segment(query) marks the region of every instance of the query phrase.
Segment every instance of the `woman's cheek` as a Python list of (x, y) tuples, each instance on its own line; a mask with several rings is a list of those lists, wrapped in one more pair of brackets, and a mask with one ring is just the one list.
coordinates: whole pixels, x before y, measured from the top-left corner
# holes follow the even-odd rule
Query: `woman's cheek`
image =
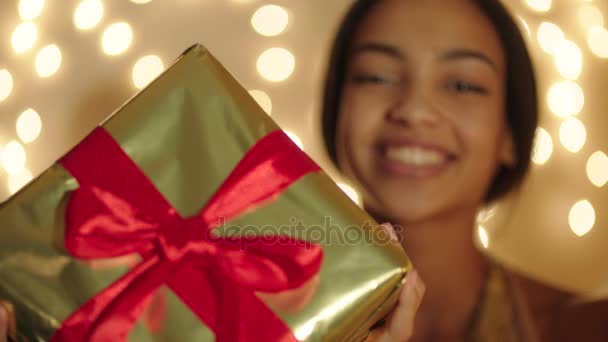
[(482, 144), (485, 146), (490, 146), (498, 140), (498, 120), (493, 118), (495, 113), (490, 113), (486, 110), (473, 110), (461, 116), (460, 120), (456, 120), (456, 124), (459, 126), (459, 130), (466, 139), (465, 140), (478, 144)]

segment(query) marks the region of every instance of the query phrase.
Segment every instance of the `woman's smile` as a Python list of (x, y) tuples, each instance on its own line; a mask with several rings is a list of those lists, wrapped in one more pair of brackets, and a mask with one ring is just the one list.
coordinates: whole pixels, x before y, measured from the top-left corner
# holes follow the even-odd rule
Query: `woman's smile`
[(379, 144), (378, 152), (378, 156), (380, 160), (380, 165), (387, 174), (397, 176), (419, 178), (432, 178), (446, 171), (456, 160), (456, 155), (439, 146), (410, 140), (394, 140)]

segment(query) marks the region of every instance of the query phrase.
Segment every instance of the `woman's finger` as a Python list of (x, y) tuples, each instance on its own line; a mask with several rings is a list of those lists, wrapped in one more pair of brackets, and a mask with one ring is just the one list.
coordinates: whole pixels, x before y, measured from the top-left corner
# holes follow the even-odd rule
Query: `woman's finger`
[(4, 301), (0, 300), (0, 342), (4, 342), (7, 341), (9, 336), (15, 337), (16, 331), (16, 324), (13, 307), (9, 302)]
[(8, 320), (8, 314), (5, 308), (1, 305), (0, 306), (0, 341), (2, 342), (6, 342), (7, 340)]
[(416, 314), (425, 292), (425, 286), (415, 269), (407, 276), (405, 284), (400, 294), (399, 302), (397, 307), (388, 321), (388, 325), (385, 332), (380, 339), (380, 342), (398, 342), (407, 341), (413, 334)]
[(400, 239), (399, 238), (394, 228), (391, 223), (386, 222), (381, 224), (380, 227), (390, 236), (391, 240), (396, 242)]

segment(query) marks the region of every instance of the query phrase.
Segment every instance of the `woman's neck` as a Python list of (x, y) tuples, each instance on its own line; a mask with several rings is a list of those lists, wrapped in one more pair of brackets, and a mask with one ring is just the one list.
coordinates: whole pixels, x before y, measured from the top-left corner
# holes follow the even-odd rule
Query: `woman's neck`
[(415, 336), (426, 341), (436, 338), (443, 340), (456, 336), (462, 336), (470, 324), (473, 312), (479, 302), (484, 284), (487, 265), (483, 256), (474, 246), (473, 235), (475, 225), (476, 209), (465, 211), (463, 210), (422, 222), (398, 223), (402, 225), (401, 243), (427, 287), (427, 291), (417, 314)]

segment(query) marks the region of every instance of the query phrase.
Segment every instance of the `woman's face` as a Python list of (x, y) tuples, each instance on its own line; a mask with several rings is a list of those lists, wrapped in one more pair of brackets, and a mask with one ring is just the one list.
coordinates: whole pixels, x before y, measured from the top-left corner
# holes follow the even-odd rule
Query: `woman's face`
[(362, 189), (366, 208), (377, 217), (399, 223), (412, 223), (461, 210), (476, 209), (482, 202), (500, 164), (513, 165), (512, 145), (505, 118), (505, 63), (502, 45), (493, 25), (470, 0), (382, 0), (362, 23), (352, 42), (352, 47), (338, 120), (337, 153), (339, 168)]

